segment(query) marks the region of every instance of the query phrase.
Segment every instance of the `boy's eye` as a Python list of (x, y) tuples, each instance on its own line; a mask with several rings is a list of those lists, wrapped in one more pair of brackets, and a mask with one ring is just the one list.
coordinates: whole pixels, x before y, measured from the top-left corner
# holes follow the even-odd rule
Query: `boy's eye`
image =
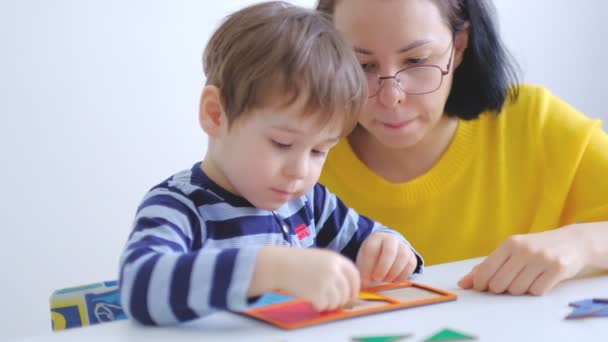
[(291, 147), (291, 144), (287, 144), (279, 142), (275, 140), (271, 139), (271, 141), (272, 145), (280, 149), (287, 149)]
[(327, 155), (327, 151), (317, 150), (312, 150), (312, 154), (317, 157), (325, 157)]

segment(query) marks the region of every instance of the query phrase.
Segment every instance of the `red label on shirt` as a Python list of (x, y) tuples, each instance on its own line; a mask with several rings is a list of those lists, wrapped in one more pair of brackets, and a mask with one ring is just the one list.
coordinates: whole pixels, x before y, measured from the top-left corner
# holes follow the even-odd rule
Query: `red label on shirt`
[(303, 224), (301, 224), (295, 228), (295, 231), (299, 240), (302, 240), (311, 235), (308, 228), (307, 225)]

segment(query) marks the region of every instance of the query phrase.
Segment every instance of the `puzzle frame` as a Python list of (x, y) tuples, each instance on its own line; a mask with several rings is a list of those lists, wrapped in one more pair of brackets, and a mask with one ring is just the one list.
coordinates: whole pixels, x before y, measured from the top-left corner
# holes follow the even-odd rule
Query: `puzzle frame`
[(411, 281), (388, 284), (370, 287), (362, 290), (367, 293), (373, 293), (375, 298), (370, 300), (358, 300), (363, 302), (355, 303), (353, 307), (337, 309), (332, 311), (320, 312), (315, 311), (310, 302), (302, 299), (291, 299), (277, 303), (259, 306), (255, 306), (251, 309), (241, 312), (240, 314), (289, 330), (356, 317), (378, 313), (452, 301), (457, 300), (457, 295), (447, 291)]

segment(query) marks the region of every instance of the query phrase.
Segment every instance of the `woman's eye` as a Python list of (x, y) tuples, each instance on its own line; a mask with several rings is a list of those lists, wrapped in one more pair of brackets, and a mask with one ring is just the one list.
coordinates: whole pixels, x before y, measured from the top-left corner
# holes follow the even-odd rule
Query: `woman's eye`
[(404, 62), (408, 65), (418, 65), (425, 64), (428, 60), (428, 58), (409, 58)]
[(363, 71), (367, 72), (371, 72), (376, 70), (377, 69), (377, 65), (374, 63), (361, 63), (361, 68), (362, 66)]
[(271, 141), (272, 145), (280, 149), (287, 149), (291, 147), (291, 144), (287, 144), (276, 141), (271, 139)]

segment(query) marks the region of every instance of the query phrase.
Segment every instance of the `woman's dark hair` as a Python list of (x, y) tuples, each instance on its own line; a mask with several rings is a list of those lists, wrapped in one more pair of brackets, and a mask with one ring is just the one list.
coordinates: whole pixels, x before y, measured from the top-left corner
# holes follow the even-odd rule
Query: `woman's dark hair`
[[(518, 95), (518, 67), (511, 55), (503, 45), (497, 31), (495, 20), (495, 10), (490, 0), (431, 0), (436, 4), (450, 28), (456, 33), (464, 28), (465, 22), (469, 22), (469, 35), (468, 46), (464, 53), (462, 62), (455, 72), (452, 87), (445, 106), (446, 113), (467, 120), (475, 119), (484, 111), (500, 112), (507, 98), (513, 101)], [(318, 10), (332, 15), (337, 1), (349, 1), (347, 0), (319, 0), (317, 7)]]

